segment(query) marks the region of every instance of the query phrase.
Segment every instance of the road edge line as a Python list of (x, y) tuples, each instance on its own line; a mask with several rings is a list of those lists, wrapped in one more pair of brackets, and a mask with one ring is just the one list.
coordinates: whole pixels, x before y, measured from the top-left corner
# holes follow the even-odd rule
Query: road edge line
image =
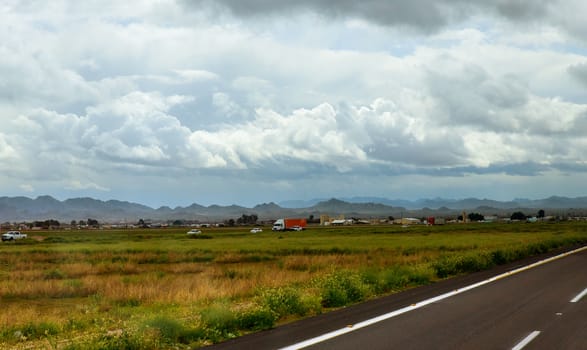
[(587, 288), (586, 288), (574, 298), (569, 302), (574, 303), (576, 303), (582, 299), (583, 297), (587, 295)]
[(522, 349), (538, 336), (541, 332), (539, 331), (533, 331), (515, 346), (511, 349), (514, 350), (520, 350)]
[(516, 269), (500, 274), (490, 278), (440, 295), (432, 298), (426, 299), (406, 307), (365, 320), (356, 324), (345, 327), (299, 342), (285, 347), (279, 348), (279, 350), (292, 350), (301, 349), (360, 329), (371, 325), (400, 315), (420, 308), (425, 306), (465, 292), (473, 289), (493, 282), (522, 272), (551, 262), (582, 251), (587, 250), (587, 245), (579, 248), (550, 257)]

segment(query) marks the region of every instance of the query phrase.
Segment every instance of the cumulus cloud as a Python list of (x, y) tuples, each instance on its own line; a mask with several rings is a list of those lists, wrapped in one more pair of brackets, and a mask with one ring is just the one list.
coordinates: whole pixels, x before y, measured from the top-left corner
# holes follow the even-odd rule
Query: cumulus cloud
[(214, 73), (207, 71), (203, 70), (187, 69), (182, 70), (174, 70), (177, 75), (190, 82), (195, 81), (206, 81), (218, 79), (218, 75)]
[(19, 186), (19, 188), (26, 192), (31, 193), (35, 190), (33, 186), (29, 184), (23, 184)]
[(222, 92), (215, 92), (212, 97), (212, 102), (214, 106), (218, 109), (219, 113), (230, 118), (246, 116), (248, 112), (243, 108), (236, 102), (227, 94)]
[(296, 180), (311, 189), (338, 187), (329, 180), (361, 184), (360, 178), (381, 179), (370, 187), (397, 189), (390, 179), (424, 176), (446, 180), (453, 176), (498, 176), (502, 174), (537, 177), (584, 171), (583, 151), (587, 145), (586, 63), (577, 42), (587, 30), (581, 15), (585, 5), (579, 1), (378, 1), (236, 1), (224, 0), (140, 2), (130, 10), (127, 4), (62, 1), (55, 1), (47, 8), (17, 1), (4, 6), (0, 14), (0, 164), (0, 184), (23, 191), (56, 186), (67, 190), (117, 193), (122, 185), (160, 187), (181, 193), (180, 186), (201, 190), (239, 181), (240, 185), (270, 186), (277, 191), (294, 191)]
[(0, 160), (3, 161), (7, 162), (13, 160), (17, 158), (17, 154), (15, 149), (7, 142), (6, 137), (4, 134), (0, 133)]
[(109, 188), (101, 186), (97, 184), (90, 182), (83, 183), (77, 180), (72, 180), (69, 185), (65, 187), (66, 189), (71, 190), (86, 190), (91, 189), (100, 191), (109, 192), (110, 190)]

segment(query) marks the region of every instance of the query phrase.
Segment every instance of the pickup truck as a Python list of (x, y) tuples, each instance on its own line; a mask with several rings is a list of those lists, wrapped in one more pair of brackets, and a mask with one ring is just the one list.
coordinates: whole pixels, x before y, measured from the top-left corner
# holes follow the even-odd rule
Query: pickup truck
[(23, 239), (27, 238), (27, 234), (24, 234), (18, 231), (9, 231), (5, 233), (1, 236), (2, 241), (11, 241), (19, 239)]

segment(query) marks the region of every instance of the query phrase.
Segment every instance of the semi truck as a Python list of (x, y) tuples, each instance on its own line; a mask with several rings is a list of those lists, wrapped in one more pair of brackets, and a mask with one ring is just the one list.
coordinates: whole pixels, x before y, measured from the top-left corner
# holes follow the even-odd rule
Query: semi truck
[(275, 221), (272, 228), (272, 231), (282, 231), (291, 230), (300, 231), (306, 228), (307, 222), (305, 218), (282, 218)]

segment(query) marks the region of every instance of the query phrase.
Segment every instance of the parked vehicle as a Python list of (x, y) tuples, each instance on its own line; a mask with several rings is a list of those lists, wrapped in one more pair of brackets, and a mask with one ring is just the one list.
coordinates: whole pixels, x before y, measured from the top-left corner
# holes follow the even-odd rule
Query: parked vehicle
[(186, 235), (195, 235), (203, 233), (200, 230), (196, 229), (192, 229), (186, 233), (188, 234)]
[(283, 218), (275, 221), (272, 228), (273, 231), (280, 231), (293, 230), (300, 231), (306, 228), (307, 222), (305, 218)]
[(27, 234), (24, 234), (19, 231), (9, 231), (3, 234), (2, 235), (2, 241), (10, 241), (27, 238)]
[(259, 233), (263, 231), (261, 228), (256, 227), (252, 229), (249, 231), (252, 233)]

